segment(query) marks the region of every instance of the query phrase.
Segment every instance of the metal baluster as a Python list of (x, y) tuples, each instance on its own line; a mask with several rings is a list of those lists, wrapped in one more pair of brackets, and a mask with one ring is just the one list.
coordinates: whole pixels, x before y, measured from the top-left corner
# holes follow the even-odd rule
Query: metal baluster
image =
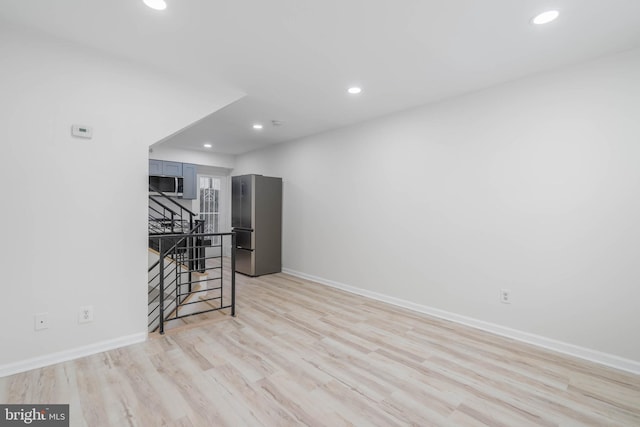
[(231, 235), (232, 244), (231, 247), (231, 314), (234, 318), (236, 316), (235, 309), (235, 271), (236, 239), (236, 234), (234, 231)]
[(159, 298), (159, 328), (160, 334), (164, 334), (164, 254), (164, 250), (162, 242), (163, 238), (159, 238), (159, 249), (160, 261), (159, 266), (160, 272), (159, 281), (159, 289), (160, 293)]

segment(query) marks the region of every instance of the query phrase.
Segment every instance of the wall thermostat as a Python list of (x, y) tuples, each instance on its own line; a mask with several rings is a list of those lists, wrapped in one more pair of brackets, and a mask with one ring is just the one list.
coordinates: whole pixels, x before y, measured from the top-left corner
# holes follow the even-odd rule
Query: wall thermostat
[(88, 126), (80, 125), (72, 125), (72, 135), (76, 137), (87, 138), (92, 138), (93, 132), (93, 131), (92, 127)]

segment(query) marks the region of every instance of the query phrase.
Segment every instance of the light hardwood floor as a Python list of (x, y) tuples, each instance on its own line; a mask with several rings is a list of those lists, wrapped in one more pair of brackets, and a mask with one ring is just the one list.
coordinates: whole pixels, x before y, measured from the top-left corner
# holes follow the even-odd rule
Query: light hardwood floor
[(420, 426), (640, 426), (640, 377), (561, 355), (282, 274), (253, 279), (238, 275), (238, 317), (214, 316), (201, 325), (191, 323), (148, 342), (0, 379), (0, 403), (69, 403), (73, 426), (235, 426)]

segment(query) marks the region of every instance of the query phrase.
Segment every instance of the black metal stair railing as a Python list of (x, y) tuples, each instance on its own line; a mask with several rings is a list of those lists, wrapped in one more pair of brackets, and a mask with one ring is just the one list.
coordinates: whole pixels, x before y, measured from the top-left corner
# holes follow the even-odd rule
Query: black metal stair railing
[[(148, 219), (149, 227), (149, 235), (183, 234), (189, 232), (195, 225), (195, 218), (197, 215), (172, 199), (153, 186), (149, 185), (149, 215)], [(154, 242), (150, 241), (150, 245)]]
[(235, 317), (235, 233), (204, 233), (204, 222), (194, 219), (196, 215), (150, 186), (150, 190), (159, 194), (149, 196), (149, 232), (150, 264), (148, 272), (149, 281), (148, 326), (150, 331), (159, 330), (162, 334), (166, 322), (217, 310), (230, 309), (231, 315)]
[[(159, 248), (158, 259), (149, 269), (149, 330), (164, 333), (164, 326), (166, 322), (204, 313), (225, 309), (230, 309), (231, 316), (235, 316), (235, 233), (199, 233), (195, 232), (181, 235), (153, 236), (149, 239), (157, 239)], [(213, 237), (219, 237), (219, 244), (212, 245)], [(200, 228), (200, 224), (195, 228)]]

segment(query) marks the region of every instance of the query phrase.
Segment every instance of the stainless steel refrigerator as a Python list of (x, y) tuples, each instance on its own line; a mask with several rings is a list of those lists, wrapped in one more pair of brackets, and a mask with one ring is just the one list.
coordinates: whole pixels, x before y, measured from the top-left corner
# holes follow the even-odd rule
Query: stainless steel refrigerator
[(236, 271), (251, 276), (281, 272), (282, 232), (282, 179), (278, 178), (252, 174), (232, 177), (232, 227), (236, 234)]

